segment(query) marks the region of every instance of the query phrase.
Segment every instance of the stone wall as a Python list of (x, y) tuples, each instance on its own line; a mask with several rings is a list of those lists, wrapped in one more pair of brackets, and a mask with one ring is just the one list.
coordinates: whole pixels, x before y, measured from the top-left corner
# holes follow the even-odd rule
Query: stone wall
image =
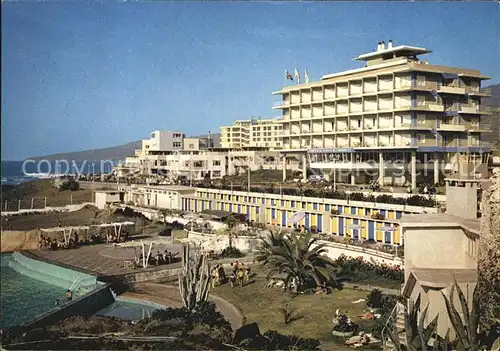
[(0, 250), (2, 253), (7, 252), (12, 252), (18, 250), (29, 250), (38, 248), (38, 238), (39, 232), (36, 228), (35, 230), (23, 231), (2, 230), (0, 234)]

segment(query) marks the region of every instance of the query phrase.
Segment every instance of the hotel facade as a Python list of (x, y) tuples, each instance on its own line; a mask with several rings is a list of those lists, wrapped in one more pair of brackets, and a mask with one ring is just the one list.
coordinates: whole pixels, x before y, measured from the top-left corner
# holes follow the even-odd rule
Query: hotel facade
[(230, 126), (225, 126), (221, 127), (221, 148), (238, 149), (248, 147), (263, 147), (271, 149), (278, 149), (282, 148), (282, 130), (283, 126), (280, 119), (251, 119), (247, 120), (237, 120)]
[(439, 183), (447, 172), (471, 172), (484, 162), (491, 149), (481, 141), (481, 134), (488, 131), (481, 124), (481, 116), (487, 113), (481, 105), (481, 98), (489, 95), (489, 91), (481, 88), (481, 80), (490, 79), (476, 70), (435, 65), (419, 60), (418, 56), (432, 52), (424, 48), (403, 45), (394, 47), (390, 41), (387, 48), (383, 42), (378, 44), (376, 51), (358, 56), (355, 60), (365, 62), (365, 67), (323, 76), (320, 81), (284, 87), (272, 94), (282, 96), (273, 108), (282, 111), (282, 154), (284, 167), (287, 157), (303, 158), (310, 169), (352, 184), (377, 180), (382, 184), (407, 184), (416, 189), (417, 182)]

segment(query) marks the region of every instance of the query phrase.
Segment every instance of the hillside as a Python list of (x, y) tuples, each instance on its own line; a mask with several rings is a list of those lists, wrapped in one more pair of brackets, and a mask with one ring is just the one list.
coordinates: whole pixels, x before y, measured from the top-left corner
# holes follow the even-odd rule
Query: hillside
[[(39, 160), (44, 159), (49, 161), (62, 160), (72, 160), (76, 162), (104, 160), (124, 160), (128, 156), (133, 156), (135, 153), (135, 149), (141, 148), (141, 142), (140, 140), (117, 146), (98, 149), (93, 149), (74, 152), (61, 153), (41, 156), (32, 157), (28, 159)], [(211, 134), (215, 146), (220, 146), (220, 134)], [(206, 135), (202, 135), (194, 137), (206, 137)]]

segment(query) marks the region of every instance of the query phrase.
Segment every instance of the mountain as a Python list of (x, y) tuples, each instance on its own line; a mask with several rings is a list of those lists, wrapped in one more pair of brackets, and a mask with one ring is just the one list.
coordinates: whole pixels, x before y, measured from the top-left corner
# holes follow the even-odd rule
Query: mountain
[(492, 85), (485, 87), (491, 89), (491, 93), (492, 95), (491, 97), (487, 97), (482, 99), (482, 103), (486, 106), (491, 107), (500, 107), (500, 84), (495, 84), (497, 85)]
[[(79, 162), (86, 161), (109, 160), (123, 160), (128, 156), (133, 156), (135, 153), (135, 149), (141, 148), (142, 141), (140, 140), (117, 146), (99, 149), (93, 149), (81, 151), (54, 154), (34, 157), (28, 158), (34, 160), (42, 160), (42, 159), (50, 161), (61, 160), (65, 160)], [(220, 133), (211, 134), (211, 137), (214, 142), (214, 146), (216, 147), (220, 146)], [(194, 138), (198, 138), (207, 137), (207, 135), (202, 135), (198, 136), (194, 136)]]
[(135, 149), (141, 148), (141, 141), (135, 141), (129, 143), (113, 147), (86, 150), (82, 151), (62, 153), (40, 156), (28, 158), (34, 160), (42, 160), (42, 159), (50, 161), (61, 160), (72, 160), (76, 161), (93, 160), (124, 160), (128, 156), (133, 156)]

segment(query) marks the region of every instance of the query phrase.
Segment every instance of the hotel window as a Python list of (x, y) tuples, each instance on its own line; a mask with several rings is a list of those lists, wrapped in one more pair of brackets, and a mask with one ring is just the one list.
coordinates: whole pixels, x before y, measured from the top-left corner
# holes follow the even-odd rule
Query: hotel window
[(218, 160), (216, 160), (212, 162), (213, 166), (220, 166), (220, 161)]
[(173, 136), (173, 138), (178, 138), (182, 137), (182, 134), (174, 133)]
[(173, 145), (174, 149), (175, 148), (181, 147), (181, 143), (179, 142), (174, 142)]

